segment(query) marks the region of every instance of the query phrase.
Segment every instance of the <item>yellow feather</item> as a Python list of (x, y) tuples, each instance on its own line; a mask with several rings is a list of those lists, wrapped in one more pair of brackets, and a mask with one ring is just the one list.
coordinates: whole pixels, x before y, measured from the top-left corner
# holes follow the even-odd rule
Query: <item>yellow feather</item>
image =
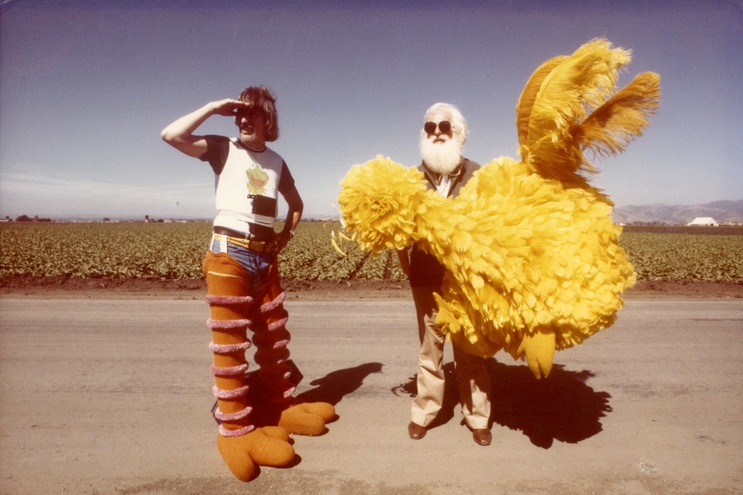
[(587, 112), (603, 104), (611, 95), (614, 89), (619, 69), (630, 60), (630, 52), (619, 48), (612, 49), (610, 43), (602, 38), (585, 44), (570, 56), (565, 58), (545, 77), (535, 98), (529, 118), (528, 139), (525, 145), (528, 156), (522, 157), (544, 177), (565, 180), (580, 169), (588, 169), (581, 160), (582, 154), (572, 146), (570, 132), (580, 122), (586, 118)]
[(356, 233), (355, 231), (352, 237), (350, 237), (348, 236), (342, 232), (338, 231), (340, 232), (338, 234), (340, 239), (345, 239), (345, 240), (353, 242), (355, 239)]
[(597, 155), (611, 155), (621, 152), (634, 139), (640, 136), (649, 123), (648, 119), (657, 111), (660, 101), (660, 75), (650, 72), (638, 74), (633, 81), (619, 91), (603, 105), (598, 108), (579, 125), (573, 132), (574, 141), (583, 148), (587, 148)]
[(565, 56), (559, 56), (548, 60), (541, 64), (531, 76), (527, 82), (521, 94), (516, 107), (517, 116), (516, 121), (519, 143), (520, 147), (528, 144), (528, 136), (529, 124), (531, 113), (535, 100), (543, 82), (547, 75), (564, 60)]
[(334, 249), (341, 255), (345, 257), (347, 256), (347, 254), (341, 250), (336, 241), (335, 238), (331, 238), (331, 243)]

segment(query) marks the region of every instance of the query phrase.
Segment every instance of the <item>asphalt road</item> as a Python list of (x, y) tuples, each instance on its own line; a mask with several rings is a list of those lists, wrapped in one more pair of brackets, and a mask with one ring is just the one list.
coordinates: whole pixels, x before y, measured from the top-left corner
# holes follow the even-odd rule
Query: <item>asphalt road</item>
[(324, 437), (294, 437), (299, 464), (289, 469), (264, 468), (257, 479), (247, 484), (236, 481), (223, 465), (214, 445), (216, 426), (208, 413), (212, 404), (207, 306), (203, 301), (160, 298), (86, 299), (18, 297), (0, 298), (0, 494), (234, 494), (257, 493), (286, 494), (690, 494), (743, 494), (743, 299), (630, 298), (615, 325), (575, 348), (557, 353), (557, 366), (548, 382), (535, 382), (524, 365), (501, 353), (490, 363), (493, 380), (493, 445), (478, 447), (461, 421), (453, 389), (440, 424), (421, 441), (409, 440), (406, 433), (417, 350), (413, 305), (408, 299), (328, 302), (288, 301), (292, 356), (304, 375), (299, 391), (311, 398), (335, 402), (339, 418)]

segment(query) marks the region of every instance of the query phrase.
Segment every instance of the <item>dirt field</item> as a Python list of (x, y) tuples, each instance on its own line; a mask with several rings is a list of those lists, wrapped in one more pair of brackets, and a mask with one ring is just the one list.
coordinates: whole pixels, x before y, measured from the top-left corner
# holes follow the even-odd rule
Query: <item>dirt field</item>
[(299, 463), (290, 469), (265, 469), (248, 485), (235, 480), (222, 464), (214, 444), (216, 426), (208, 414), (212, 403), (207, 309), (202, 285), (48, 281), (0, 286), (0, 494), (236, 494), (240, 493), (389, 495), (396, 494), (635, 494), (726, 495), (743, 493), (743, 338), (743, 286), (711, 284), (642, 284), (630, 292), (616, 325), (575, 348), (558, 353), (554, 372), (546, 382), (535, 382), (524, 365), (499, 352), (490, 363), (493, 386), (493, 445), (478, 447), (461, 422), (454, 389), (449, 389), (440, 424), (421, 441), (408, 440), (406, 430), (413, 390), (416, 353), (415, 318), (406, 283), (287, 284), (291, 354), (305, 376), (298, 393), (307, 399), (333, 401), (340, 417), (321, 438), (294, 437)]
[[(29, 295), (39, 297), (120, 297), (145, 296), (175, 298), (202, 297), (206, 289), (204, 282), (195, 280), (166, 280), (124, 279), (118, 280), (63, 277), (32, 278), (17, 277), (0, 279), (0, 296), (9, 295)], [(287, 281), (284, 285), (289, 297), (294, 299), (313, 300), (405, 299), (409, 297), (409, 287), (407, 281), (359, 280), (350, 281), (341, 280), (337, 281)], [(674, 296), (712, 298), (722, 297), (731, 298), (743, 298), (743, 283), (721, 283), (697, 281), (640, 281), (628, 291), (627, 296), (657, 297)]]

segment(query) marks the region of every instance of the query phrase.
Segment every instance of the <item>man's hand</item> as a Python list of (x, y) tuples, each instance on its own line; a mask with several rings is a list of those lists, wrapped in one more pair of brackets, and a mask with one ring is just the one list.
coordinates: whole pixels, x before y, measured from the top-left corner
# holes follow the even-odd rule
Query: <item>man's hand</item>
[(277, 256), (280, 251), (284, 249), (289, 242), (293, 236), (292, 232), (287, 230), (288, 231), (283, 231), (278, 234), (275, 239), (274, 244), (275, 242), (274, 252)]
[(192, 157), (200, 158), (204, 156), (208, 148), (206, 139), (202, 136), (193, 134), (197, 128), (212, 115), (218, 115), (236, 117), (239, 109), (249, 107), (246, 103), (239, 100), (225, 99), (207, 103), (200, 108), (174, 121), (161, 131), (161, 136), (163, 140), (180, 151)]
[(219, 115), (232, 117), (236, 116), (239, 109), (248, 108), (249, 106), (248, 104), (240, 100), (230, 99), (226, 99), (214, 102), (213, 103), (214, 107), (213, 109), (213, 113)]

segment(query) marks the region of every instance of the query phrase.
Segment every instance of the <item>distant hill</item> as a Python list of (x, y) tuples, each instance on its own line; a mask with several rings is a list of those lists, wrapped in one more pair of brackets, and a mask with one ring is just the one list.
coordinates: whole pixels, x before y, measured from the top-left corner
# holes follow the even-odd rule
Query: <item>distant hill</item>
[(662, 204), (618, 207), (613, 210), (612, 217), (615, 223), (630, 224), (685, 224), (698, 217), (712, 217), (719, 223), (743, 223), (743, 200), (735, 201), (720, 201), (699, 205), (670, 205)]

